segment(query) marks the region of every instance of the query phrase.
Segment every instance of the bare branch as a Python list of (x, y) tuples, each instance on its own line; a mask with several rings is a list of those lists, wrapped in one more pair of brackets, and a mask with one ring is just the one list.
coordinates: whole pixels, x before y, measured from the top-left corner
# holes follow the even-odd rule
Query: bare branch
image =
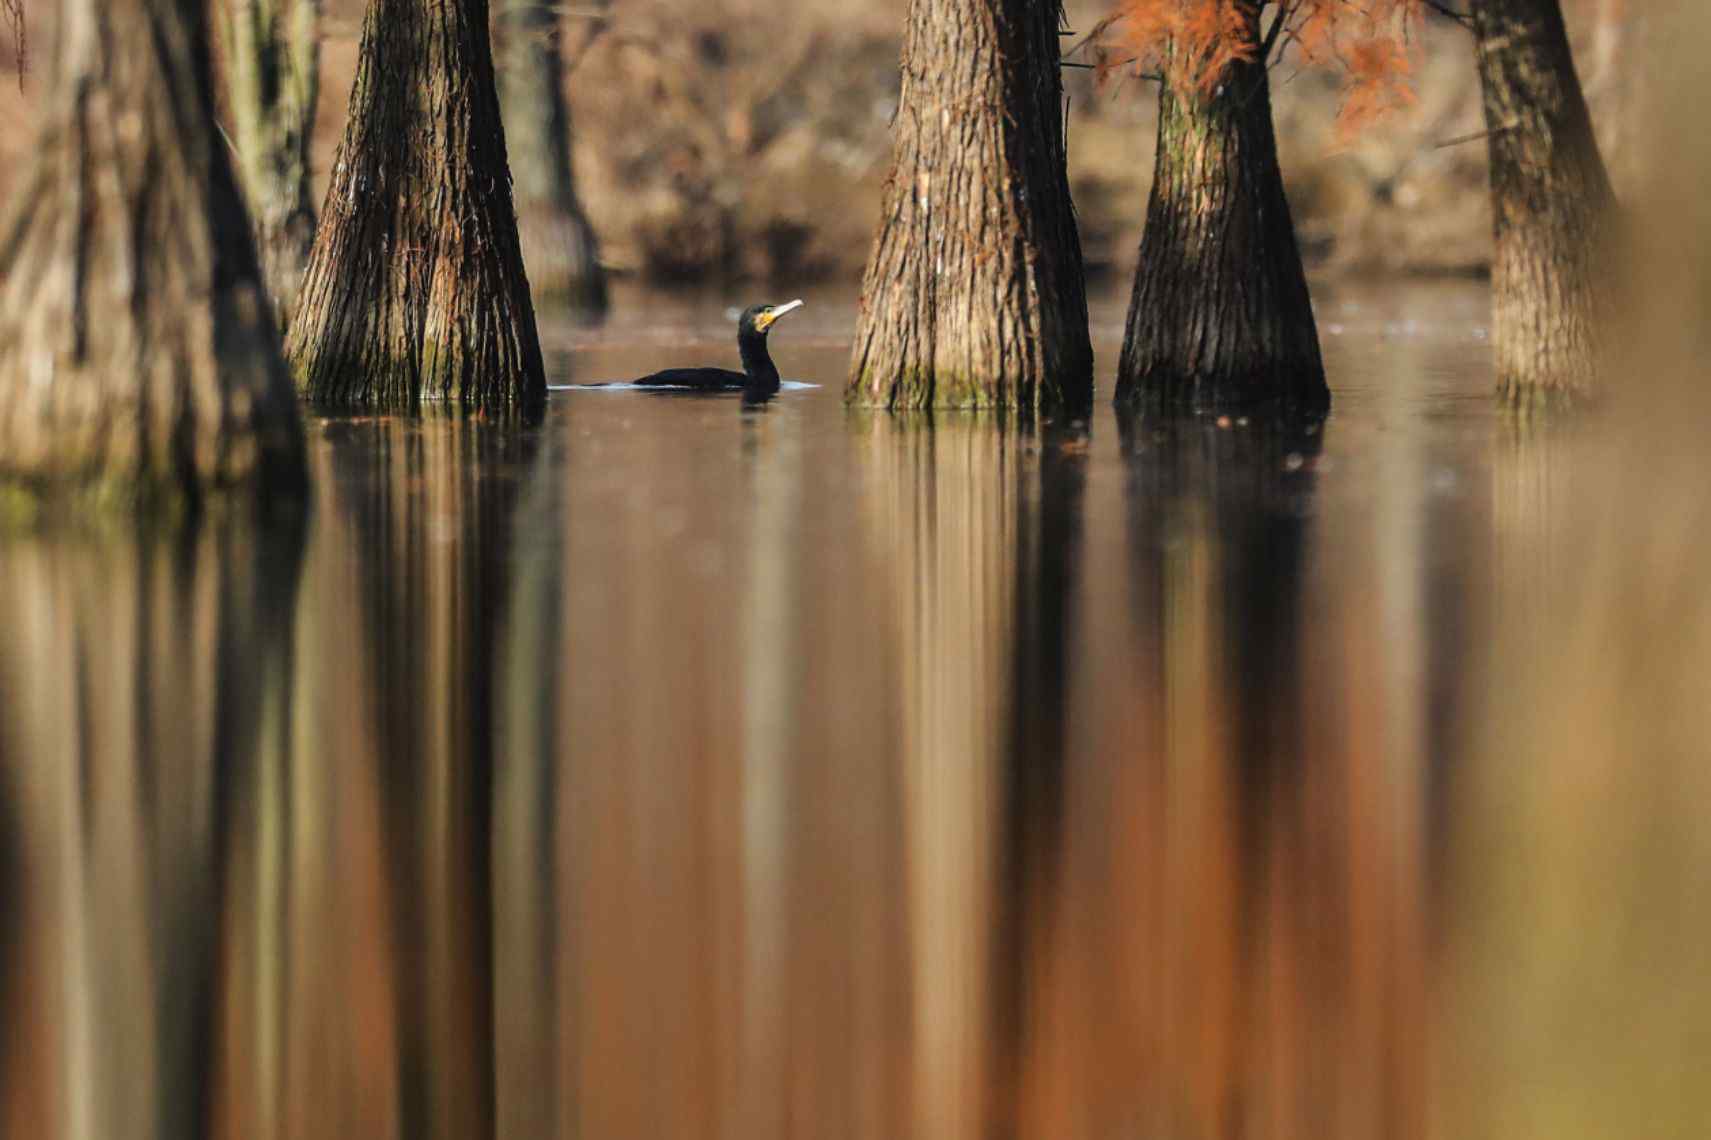
[(1512, 123), (1498, 128), (1454, 137), (1435, 144), (1432, 149), (1437, 150), (1446, 149), (1454, 146), (1486, 139), (1511, 132), (1519, 128), (1519, 123)]
[(1422, 0), (1422, 4), (1472, 31), (1473, 25), (1471, 15), (1451, 8), (1440, 0)]
[(1263, 61), (1269, 59), (1274, 48), (1287, 25), (1290, 18), (1300, 6), (1301, 0), (1280, 0), (1272, 25), (1262, 42), (1258, 58)]
[(23, 90), (24, 76), (28, 68), (28, 58), (29, 48), (25, 17), (24, 0), (0, 0), (0, 7), (12, 32), (19, 89)]

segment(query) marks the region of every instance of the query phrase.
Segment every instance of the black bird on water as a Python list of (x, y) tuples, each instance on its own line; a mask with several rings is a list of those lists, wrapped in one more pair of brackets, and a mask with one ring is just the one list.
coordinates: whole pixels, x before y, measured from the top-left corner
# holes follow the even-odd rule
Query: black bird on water
[(743, 368), (741, 372), (719, 368), (680, 368), (664, 370), (635, 380), (635, 385), (715, 390), (742, 389), (745, 401), (765, 400), (778, 392), (781, 378), (767, 350), (767, 335), (771, 327), (782, 317), (805, 304), (799, 299), (780, 305), (761, 304), (743, 311), (738, 324), (738, 345)]

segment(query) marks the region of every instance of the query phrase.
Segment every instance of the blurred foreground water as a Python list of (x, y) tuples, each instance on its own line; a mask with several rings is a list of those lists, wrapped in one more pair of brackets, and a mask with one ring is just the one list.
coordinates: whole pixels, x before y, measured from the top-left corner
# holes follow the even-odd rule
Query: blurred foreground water
[[(990, 416), (873, 416), (840, 406), (850, 299), (819, 298), (773, 336), (785, 375), (823, 384), (746, 412), (735, 399), (561, 390), (536, 430), (435, 416), (313, 421), (314, 508), (306, 520), (267, 527), (213, 519), (182, 532), (57, 529), (0, 545), (0, 1135), (26, 1137), (920, 1137), (1336, 1137), (1698, 1135), (1711, 1110), (1698, 1078), (1711, 1058), (1706, 739), (1702, 625), (1670, 623), (1667, 589), (1703, 592), (1703, 543), (1657, 549), (1599, 544), (1599, 494), (1624, 462), (1605, 422), (1521, 425), (1490, 407), (1483, 284), (1324, 288), (1319, 312), (1337, 405), (1324, 425), (1150, 420), (1099, 407), (1088, 422), (1021, 427)], [(553, 333), (555, 382), (588, 382), (734, 356), (722, 302), (631, 297), (602, 331)], [(1584, 623), (1587, 577), (1634, 558), (1664, 580), (1602, 623)], [(1123, 299), (1095, 312), (1108, 380)], [(1562, 646), (1580, 630), (1614, 639), (1579, 659)]]

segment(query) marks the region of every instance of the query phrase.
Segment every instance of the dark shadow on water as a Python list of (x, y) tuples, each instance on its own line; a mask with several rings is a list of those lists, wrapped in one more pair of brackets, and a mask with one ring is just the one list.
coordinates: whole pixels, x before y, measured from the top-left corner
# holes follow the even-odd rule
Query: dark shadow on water
[(1039, 941), (1050, 928), (1056, 908), (1065, 811), (1065, 786), (1070, 727), (1069, 699), (1076, 686), (1071, 638), (1081, 616), (1078, 611), (1090, 431), (1084, 421), (1044, 422), (1022, 436), (1027, 446), (1016, 503), (1013, 617), (1008, 703), (1009, 737), (1003, 752), (999, 852), (993, 904), (993, 1057), (996, 1118), (989, 1122), (987, 1135), (1013, 1135), (1020, 1126), (1030, 1030), (1030, 963), (1046, 953)]
[[(1121, 445), (1129, 473), (1130, 529), (1139, 572), (1156, 607), (1135, 612), (1154, 615), (1165, 668), (1159, 711), (1168, 733), (1178, 684), (1205, 684), (1207, 758), (1226, 765), (1236, 813), (1244, 899), (1238, 945), (1249, 948), (1260, 946), (1257, 891), (1267, 883), (1266, 860), (1277, 846), (1297, 847), (1310, 746), (1303, 732), (1310, 678), (1304, 652), (1303, 582), (1310, 538), (1317, 463), (1328, 426), (1323, 419), (1290, 417), (1165, 417), (1140, 413), (1119, 417)], [(1192, 680), (1171, 671), (1172, 656), (1210, 655), (1210, 672)]]
[(1169, 660), (1171, 626), (1193, 602), (1183, 590), (1210, 590), (1202, 600), (1220, 673), (1214, 682), (1228, 704), (1231, 758), (1257, 776), (1275, 765), (1295, 763), (1301, 752), (1300, 698), (1308, 680), (1298, 654), (1302, 646), (1302, 591), (1319, 461), (1328, 422), (1318, 417), (1166, 417), (1148, 413), (1119, 413), (1119, 437), (1129, 480), (1128, 505), (1132, 555), (1141, 602), (1132, 608), (1142, 633), (1162, 659)]

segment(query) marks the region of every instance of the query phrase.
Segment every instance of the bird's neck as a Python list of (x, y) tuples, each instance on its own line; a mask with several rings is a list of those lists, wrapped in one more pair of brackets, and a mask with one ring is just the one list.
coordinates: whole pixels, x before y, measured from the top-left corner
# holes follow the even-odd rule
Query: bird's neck
[(780, 376), (769, 354), (764, 333), (739, 337), (739, 348), (744, 371), (748, 379), (748, 388), (764, 388), (770, 391), (778, 389)]

